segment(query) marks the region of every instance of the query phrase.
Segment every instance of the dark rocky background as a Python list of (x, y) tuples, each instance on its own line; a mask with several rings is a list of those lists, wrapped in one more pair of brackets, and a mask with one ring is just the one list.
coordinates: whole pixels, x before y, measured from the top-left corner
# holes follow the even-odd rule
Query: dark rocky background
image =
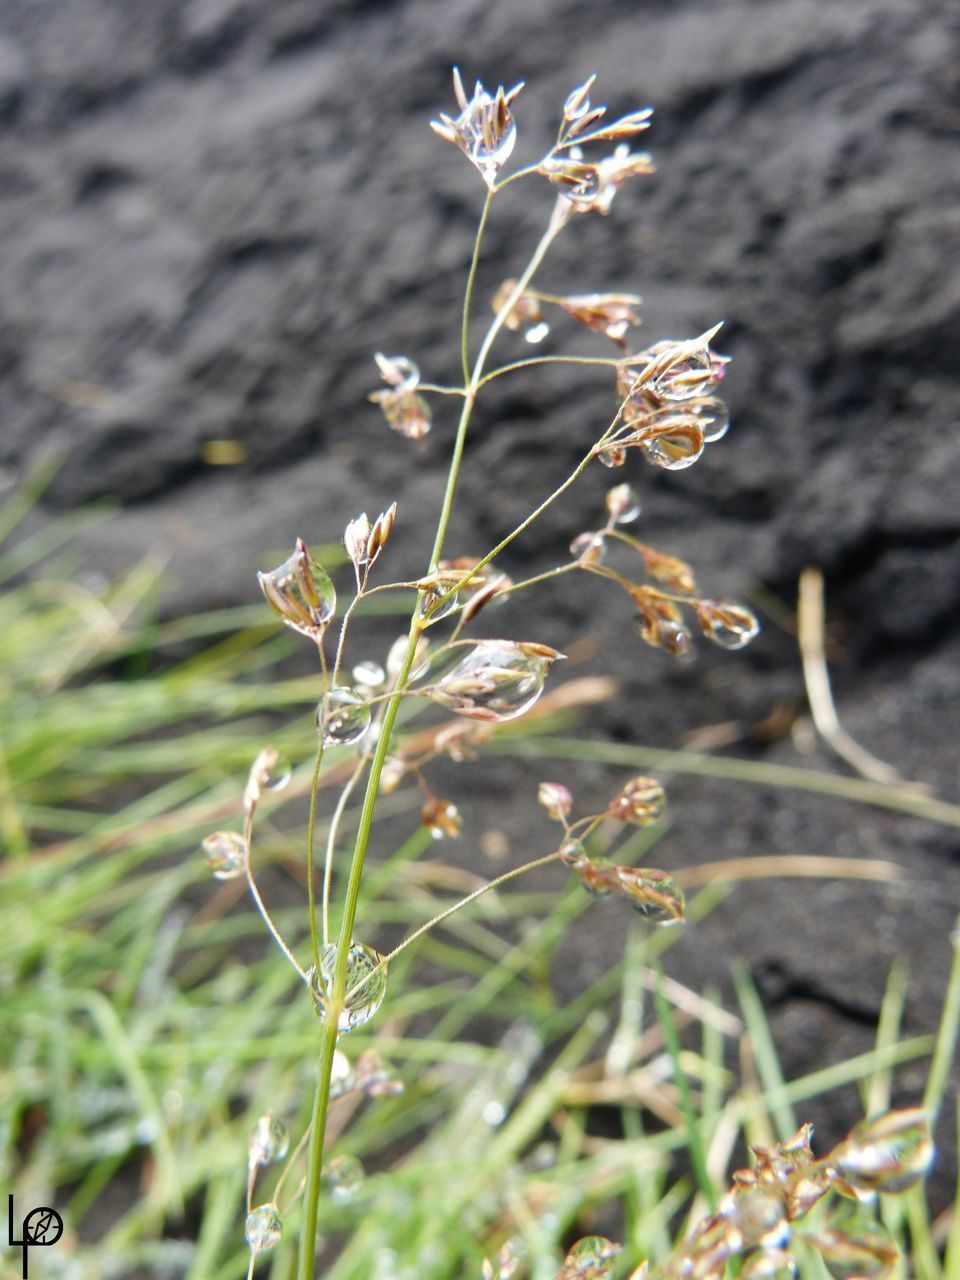
[[(82, 541), (91, 567), (115, 573), (149, 550), (169, 562), (168, 611), (255, 600), (252, 572), (295, 538), (334, 542), (350, 516), (401, 501), (391, 569), (413, 573), (425, 560), (453, 423), (445, 401), (423, 451), (388, 433), (365, 395), (376, 383), (371, 350), (409, 353), (435, 381), (457, 376), (457, 313), (482, 187), (473, 169), (426, 127), (432, 114), (452, 108), (451, 63), (490, 84), (528, 81), (517, 105), (520, 161), (547, 149), (565, 93), (596, 69), (598, 99), (617, 111), (654, 103), (657, 175), (622, 191), (609, 218), (579, 218), (560, 239), (539, 280), (557, 292), (620, 288), (645, 294), (643, 341), (693, 335), (723, 318), (734, 429), (691, 470), (671, 477), (632, 461), (623, 473), (596, 469), (503, 562), (517, 576), (555, 564), (573, 532), (596, 525), (606, 486), (627, 477), (644, 492), (642, 536), (693, 561), (705, 591), (750, 599), (764, 616), (763, 636), (743, 655), (711, 651), (680, 667), (635, 639), (626, 603), (588, 582), (525, 598), (497, 621), (504, 630), (589, 654), (564, 674), (613, 671), (623, 692), (591, 717), (590, 734), (652, 746), (677, 746), (706, 725), (731, 724), (736, 754), (833, 768), (800, 729), (765, 741), (755, 726), (805, 710), (792, 626), (797, 574), (809, 563), (826, 573), (837, 700), (845, 725), (866, 747), (948, 798), (957, 796), (960, 580), (958, 321), (960, 317), (960, 14), (937, 0), (519, 0), (353, 0), (3, 0), (0, 16), (0, 456), (10, 486), (50, 447), (66, 459), (35, 520), (109, 495), (122, 509)], [(912, 818), (797, 793), (679, 777), (669, 780), (674, 822), (656, 856), (667, 867), (755, 853), (836, 853), (891, 858), (909, 871), (909, 885), (885, 888), (799, 881), (745, 885), (673, 949), (673, 970), (699, 984), (742, 954), (752, 963), (791, 1075), (869, 1047), (889, 964), (902, 953), (911, 967), (906, 1031), (930, 1031), (938, 1015), (960, 887), (957, 832)], [(603, 371), (561, 369), (500, 382), (477, 417), (449, 548), (483, 551), (566, 473), (615, 403)], [(470, 823), (462, 856), (474, 857), (475, 833), (500, 825), (524, 848), (535, 776), (552, 773), (604, 797), (621, 773), (552, 765), (533, 775), (499, 760), (449, 782)], [(553, 196), (534, 178), (498, 200), (478, 288), (481, 300), (525, 259), (547, 216)], [(623, 943), (619, 915), (598, 905), (592, 932), (572, 939), (560, 990), (582, 990)], [(811, 1115), (828, 1141), (855, 1115), (856, 1099), (840, 1097)], [(227, 437), (245, 445), (246, 460), (232, 468), (208, 465), (204, 442)], [(559, 326), (551, 349), (609, 352)], [(908, 1066), (898, 1074), (898, 1099), (915, 1101), (924, 1072)]]

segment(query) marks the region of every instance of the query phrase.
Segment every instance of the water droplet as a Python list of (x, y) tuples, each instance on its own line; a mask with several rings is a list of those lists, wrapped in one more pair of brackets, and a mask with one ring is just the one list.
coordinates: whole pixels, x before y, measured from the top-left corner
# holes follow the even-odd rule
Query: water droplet
[(573, 800), (570, 790), (561, 784), (549, 782), (541, 782), (538, 789), (538, 803), (544, 810), (550, 818), (556, 821), (563, 821), (571, 812)]
[(816, 1235), (808, 1238), (818, 1251), (826, 1268), (833, 1280), (886, 1280), (894, 1274), (899, 1255), (895, 1243), (878, 1224), (864, 1220), (849, 1230), (837, 1228), (820, 1232)]
[(562, 655), (545, 646), (500, 640), (485, 640), (477, 643), (438, 684), (427, 690), (428, 694), (458, 714), (481, 720), (511, 721), (526, 712), (540, 698), (550, 665)]
[(926, 1112), (918, 1107), (907, 1110), (887, 1112), (860, 1122), (829, 1156), (829, 1162), (852, 1189), (870, 1192), (896, 1193), (906, 1191), (924, 1178), (932, 1165), (935, 1153)]
[(696, 605), (697, 620), (705, 637), (722, 648), (730, 650), (737, 650), (745, 646), (759, 633), (760, 623), (751, 611), (731, 602), (703, 600)]
[(333, 686), (322, 698), (317, 709), (317, 725), (322, 734), (325, 745), (350, 745), (360, 741), (368, 731), (371, 721), (371, 709), (366, 701), (347, 686)]
[(278, 792), (284, 789), (289, 783), (292, 777), (292, 764), (287, 756), (274, 747), (268, 746), (259, 752), (250, 769), (244, 793), (244, 805), (248, 810), (258, 803), (263, 790)]
[(349, 1154), (342, 1154), (333, 1157), (323, 1169), (323, 1180), (329, 1190), (334, 1201), (343, 1205), (353, 1199), (363, 1183), (365, 1174), (362, 1164), (358, 1158)]
[(725, 436), (730, 426), (730, 418), (729, 411), (724, 401), (718, 397), (704, 397), (693, 408), (697, 415), (698, 422), (702, 429), (705, 443), (709, 444), (717, 442)]
[[(397, 637), (391, 646), (387, 656), (386, 667), (388, 675), (391, 680), (396, 680), (400, 673), (409, 640), (408, 635), (404, 634)], [(409, 679), (416, 679), (425, 672), (429, 664), (429, 643), (425, 637), (421, 636), (417, 642), (416, 652)]]
[(610, 817), (620, 821), (640, 825), (648, 825), (662, 816), (666, 801), (664, 790), (660, 783), (650, 777), (636, 777), (629, 780), (611, 801), (607, 812)]
[(620, 1246), (607, 1238), (599, 1236), (590, 1236), (578, 1240), (567, 1253), (556, 1280), (610, 1280), (614, 1272), (617, 1257), (620, 1252)]
[(662, 399), (671, 402), (681, 402), (704, 395), (709, 390), (714, 377), (712, 360), (709, 351), (702, 349), (690, 353), (673, 363), (654, 381), (653, 388)]
[(619, 886), (634, 908), (647, 923), (658, 926), (671, 926), (683, 921), (685, 914), (685, 901), (683, 892), (676, 880), (665, 872), (650, 868), (638, 868), (620, 867), (618, 871)]
[(797, 1273), (796, 1265), (790, 1253), (779, 1249), (755, 1251), (746, 1259), (740, 1272), (740, 1280), (794, 1280)]
[(282, 1160), (286, 1155), (289, 1144), (289, 1135), (286, 1125), (280, 1120), (268, 1113), (259, 1118), (250, 1136), (248, 1147), (251, 1166), (265, 1166)]
[(661, 419), (653, 426), (643, 428), (638, 443), (645, 460), (663, 469), (674, 471), (684, 469), (694, 464), (704, 452), (704, 435), (700, 425), (686, 417), (673, 418)]
[(382, 666), (374, 662), (368, 661), (357, 664), (352, 671), (352, 676), (355, 684), (372, 689), (377, 689), (386, 682), (386, 674)]
[(616, 524), (622, 525), (631, 523), (638, 519), (641, 513), (641, 505), (636, 491), (629, 484), (620, 484), (609, 490), (606, 496), (606, 504), (608, 512)]
[(767, 1249), (782, 1249), (789, 1243), (791, 1232), (784, 1195), (770, 1189), (753, 1187), (749, 1188), (736, 1188), (721, 1202), (720, 1211), (724, 1217), (738, 1229), (746, 1246)]
[(328, 574), (312, 556), (302, 539), (298, 539), (294, 553), (277, 568), (257, 575), (262, 592), (270, 605), (286, 624), (298, 632), (311, 638), (317, 638), (324, 630), (334, 613), (336, 606), (336, 591)]
[(582, 562), (588, 564), (602, 564), (606, 558), (606, 543), (602, 532), (587, 531), (579, 534), (573, 539), (570, 545), (570, 553)]
[(561, 846), (559, 852), (562, 861), (575, 866), (587, 860), (587, 854), (584, 844), (576, 838), (569, 838)]
[(462, 831), (462, 818), (456, 804), (431, 795), (424, 803), (421, 810), (421, 820), (423, 825), (429, 832), (432, 838), (436, 840), (459, 837)]
[(349, 1058), (340, 1049), (334, 1049), (330, 1081), (330, 1098), (334, 1099), (344, 1095), (354, 1087), (354, 1070)]
[(611, 469), (617, 468), (623, 466), (626, 461), (627, 453), (625, 448), (618, 446), (604, 447), (597, 455), (600, 463), (605, 467)]
[(532, 345), (536, 345), (540, 343), (549, 335), (550, 327), (547, 322), (542, 321), (527, 328), (524, 334), (525, 340)]
[(407, 392), (415, 390), (420, 381), (420, 371), (415, 362), (405, 356), (386, 356), (378, 352), (373, 356), (379, 371), (385, 382), (397, 392)]
[[(347, 1000), (339, 1015), (338, 1024), (341, 1031), (348, 1031), (367, 1022), (376, 1012), (382, 1003), (386, 989), (386, 965), (381, 966), (382, 956), (371, 947), (355, 943), (350, 947), (347, 959), (345, 991)], [(324, 1015), (330, 998), (337, 958), (337, 945), (331, 943), (321, 948), (319, 976), (313, 967), (309, 971), (312, 995), (319, 1014)], [(376, 969), (372, 977), (368, 976)]]
[(208, 869), (217, 880), (229, 880), (243, 874), (247, 863), (247, 845), (242, 836), (236, 833), (227, 831), (218, 831), (205, 838), (201, 845)]
[(431, 623), (435, 623), (447, 617), (459, 607), (460, 601), (459, 591), (452, 591), (447, 587), (442, 587), (437, 590), (429, 590), (424, 594), (420, 610), (420, 618), (429, 618)]
[(507, 1114), (506, 1108), (502, 1102), (496, 1099), (491, 1099), (484, 1106), (482, 1110), (482, 1119), (491, 1127), (499, 1127), (505, 1119)]
[(258, 1206), (247, 1215), (245, 1223), (245, 1239), (252, 1253), (256, 1255), (275, 1247), (281, 1239), (283, 1227), (282, 1218), (276, 1206), (271, 1203)]

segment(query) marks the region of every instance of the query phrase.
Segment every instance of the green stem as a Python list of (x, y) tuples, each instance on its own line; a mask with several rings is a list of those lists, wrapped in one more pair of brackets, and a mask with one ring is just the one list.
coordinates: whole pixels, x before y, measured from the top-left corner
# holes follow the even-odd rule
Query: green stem
[(477, 389), (495, 379), (508, 373), (538, 365), (556, 363), (577, 365), (600, 366), (607, 368), (616, 368), (621, 362), (612, 358), (571, 356), (567, 355), (544, 356), (530, 357), (503, 365), (492, 370), (481, 378), (477, 385)]
[[(304, 1218), (301, 1231), (298, 1271), (299, 1280), (313, 1280), (323, 1150), (333, 1058), (339, 1032), (339, 1018), (345, 1002), (347, 961), (352, 939), (365, 860), (383, 768), (404, 689), (412, 669), (421, 632), (420, 615), (424, 593), (419, 592), (411, 621), (406, 652), (385, 710), (367, 781), (346, 892), (328, 1005), (325, 1010), (306, 1179)], [(484, 341), (471, 378), (469, 374), (467, 344), (472, 296), (480, 250), (491, 198), (488, 193), (480, 220), (468, 277), (461, 334), (461, 346), (468, 378), (431, 559), (432, 569), (440, 558), (447, 531), (467, 432), (475, 401), (475, 385), (497, 332), (543, 256), (553, 236), (549, 231), (538, 245), (523, 277), (493, 322)]]
[(480, 248), (483, 238), (494, 192), (488, 189), (480, 217), (466, 285), (461, 326), (461, 358), (465, 388), (470, 384), (469, 339), (469, 328), (472, 305), (472, 298), (480, 254)]
[(323, 755), (322, 735), (316, 752), (311, 784), (308, 824), (308, 856), (307, 881), (308, 909), (312, 950), (315, 969), (319, 972), (319, 942), (316, 923), (314, 876), (316, 819), (317, 813), (317, 795)]

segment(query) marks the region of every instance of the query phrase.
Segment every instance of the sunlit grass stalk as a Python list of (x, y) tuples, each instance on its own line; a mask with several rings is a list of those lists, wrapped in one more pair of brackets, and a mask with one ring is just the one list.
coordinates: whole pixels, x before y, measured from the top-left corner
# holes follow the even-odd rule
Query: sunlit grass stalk
[[(407, 644), (392, 696), (386, 702), (377, 745), (372, 755), (344, 899), (335, 964), (324, 1014), (316, 1092), (311, 1127), (299, 1261), (299, 1280), (310, 1280), (313, 1274), (319, 1200), (323, 1161), (323, 1150), (333, 1058), (339, 1031), (338, 1024), (346, 996), (346, 974), (366, 855), (382, 773), (405, 686), (410, 678), (421, 633), (420, 613), (425, 593), (418, 592), (409, 630)], [(442, 554), (454, 500), (468, 430), (476, 400), (476, 388), (492, 344), (516, 300), (532, 278), (560, 226), (551, 226), (541, 239), (520, 279), (489, 327), (467, 381), (430, 561), (433, 568)], [(461, 334), (464, 369), (469, 370), (468, 339), (472, 294), (492, 192), (488, 192), (477, 232), (466, 287)]]

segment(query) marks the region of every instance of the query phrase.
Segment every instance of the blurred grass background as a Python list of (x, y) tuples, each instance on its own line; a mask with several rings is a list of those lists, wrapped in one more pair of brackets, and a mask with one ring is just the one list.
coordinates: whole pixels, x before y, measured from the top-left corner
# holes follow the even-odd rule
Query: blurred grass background
[[(158, 567), (142, 563), (117, 582), (86, 581), (70, 547), (75, 528), (103, 513), (81, 511), (25, 538), (15, 532), (45, 480), (40, 474), (0, 511), (0, 828), (4, 849), (0, 919), (2, 1162), (19, 1205), (56, 1205), (67, 1223), (63, 1241), (30, 1259), (38, 1276), (233, 1279), (248, 1271), (242, 1229), (247, 1136), (267, 1108), (288, 1122), (295, 1141), (308, 1123), (317, 1045), (317, 1019), (236, 882), (210, 882), (197, 849), (202, 835), (236, 822), (245, 770), (267, 735), (295, 759), (310, 762), (316, 680), (286, 674), (283, 664), (294, 645), (261, 605), (157, 621)], [(361, 1157), (368, 1175), (347, 1204), (330, 1193), (320, 1210), (330, 1280), (391, 1280), (473, 1276), (507, 1239), (517, 1241), (534, 1280), (552, 1277), (569, 1240), (590, 1230), (625, 1240), (624, 1265), (666, 1257), (689, 1216), (706, 1209), (749, 1144), (788, 1137), (828, 1090), (856, 1082), (868, 1111), (887, 1105), (898, 1064), (931, 1058), (931, 1102), (945, 1091), (960, 999), (960, 971), (954, 966), (939, 1034), (902, 1038), (904, 971), (891, 973), (874, 1051), (786, 1082), (750, 975), (737, 971), (737, 1008), (723, 1008), (717, 990), (692, 991), (662, 975), (659, 962), (680, 934), (635, 928), (620, 963), (562, 1005), (549, 979), (572, 923), (592, 906), (585, 893), (557, 872), (552, 888), (494, 894), (396, 960), (381, 1015), (344, 1042), (350, 1056), (373, 1049), (405, 1087), (400, 1097), (336, 1104), (333, 1149)], [(419, 859), (433, 842), (418, 828), (368, 874), (362, 916), (365, 932), (406, 931), (479, 882), (472, 874)], [(254, 859), (293, 948), (304, 941), (302, 818), (310, 767), (302, 764), (280, 811), (266, 806)], [(960, 1256), (957, 1203), (932, 1215), (921, 1191), (883, 1209), (919, 1280), (955, 1280)], [(570, 753), (569, 711), (497, 739), (500, 753), (562, 758)], [(759, 783), (799, 785), (767, 765), (661, 753), (674, 769), (740, 769)], [(810, 772), (804, 785), (883, 803), (866, 783)], [(293, 1272), (293, 1232), (256, 1270), (279, 1280)], [(651, 756), (577, 739), (580, 757), (642, 763)], [(727, 892), (719, 873), (690, 901), (690, 919), (702, 918)], [(656, 829), (638, 832), (617, 857), (646, 860)], [(420, 800), (401, 791), (384, 806), (411, 819)], [(344, 760), (329, 751), (320, 785), (335, 783)], [(943, 804), (927, 815), (957, 824), (960, 813)]]

